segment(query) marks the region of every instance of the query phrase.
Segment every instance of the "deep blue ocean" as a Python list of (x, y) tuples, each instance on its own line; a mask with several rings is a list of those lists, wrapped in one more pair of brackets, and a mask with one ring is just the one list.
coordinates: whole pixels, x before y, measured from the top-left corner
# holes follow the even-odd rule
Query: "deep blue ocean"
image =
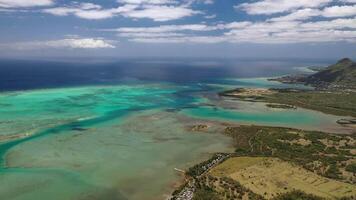
[(222, 78), (234, 78), (265, 77), (278, 76), (290, 73), (299, 73), (296, 68), (317, 65), (327, 65), (328, 61), (312, 60), (269, 60), (257, 59), (253, 60), (211, 59), (151, 59), (111, 61), (96, 61), (84, 59), (80, 61), (50, 61), (0, 60), (0, 91), (26, 90), (30, 89), (47, 88), (65, 87), (89, 85), (98, 85), (145, 82), (165, 82), (182, 83), (213, 82)]

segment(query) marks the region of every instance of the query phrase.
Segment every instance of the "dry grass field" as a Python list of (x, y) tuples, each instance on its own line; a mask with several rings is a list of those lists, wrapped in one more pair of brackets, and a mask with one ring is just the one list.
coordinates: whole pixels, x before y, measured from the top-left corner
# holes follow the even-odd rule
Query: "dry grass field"
[(255, 193), (260, 195), (267, 199), (271, 199), (281, 194), (295, 190), (299, 190), (306, 193), (329, 199), (335, 199), (345, 197), (356, 196), (356, 185), (346, 183), (330, 179), (323, 177), (290, 163), (277, 158), (259, 157), (233, 157), (212, 169), (209, 173), (215, 177), (229, 177), (243, 185)]

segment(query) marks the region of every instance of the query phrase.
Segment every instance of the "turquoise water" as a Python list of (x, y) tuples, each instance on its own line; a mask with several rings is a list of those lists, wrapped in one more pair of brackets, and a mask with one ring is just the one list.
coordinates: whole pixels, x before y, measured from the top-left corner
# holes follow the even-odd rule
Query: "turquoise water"
[[(311, 130), (320, 130), (329, 132), (332, 131), (341, 131), (342, 133), (343, 128), (337, 126), (336, 121), (340, 118), (338, 117), (324, 114), (312, 111), (299, 108), (296, 110), (272, 109), (267, 107), (262, 104), (254, 103), (253, 108), (249, 105), (243, 108), (234, 110), (235, 109), (228, 109), (213, 107), (203, 107), (188, 109), (184, 110), (182, 113), (192, 116), (199, 119), (203, 119), (216, 120), (224, 122), (237, 122), (243, 124), (255, 124), (271, 126), (276, 126), (298, 128), (306, 129)], [(246, 104), (245, 102), (239, 102), (240, 106)], [(246, 109), (253, 109), (252, 111)]]
[[(187, 127), (203, 121), (227, 121), (233, 123), (251, 123), (315, 129), (322, 130), (336, 130), (340, 128), (335, 122), (336, 117), (302, 109), (292, 110), (276, 110), (270, 109), (261, 104), (224, 100), (218, 101), (205, 95), (210, 92), (212, 97), (221, 85), (229, 85), (222, 82), (219, 87), (202, 84), (181, 85), (168, 83), (81, 87), (35, 90), (0, 93), (0, 154), (1, 158), (0, 181), (0, 199), (32, 200), (45, 199), (128, 199), (132, 200), (151, 199), (165, 199), (181, 177), (173, 168), (185, 169), (196, 163), (209, 157), (213, 152), (232, 151), (231, 139), (218, 133), (192, 133)], [(244, 86), (256, 87), (266, 84), (265, 80), (247, 80), (238, 80)]]

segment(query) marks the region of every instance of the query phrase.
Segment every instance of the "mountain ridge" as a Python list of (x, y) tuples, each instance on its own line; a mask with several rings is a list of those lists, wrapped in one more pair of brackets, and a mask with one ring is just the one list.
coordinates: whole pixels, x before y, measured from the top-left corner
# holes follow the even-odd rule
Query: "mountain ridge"
[(310, 85), (322, 88), (356, 88), (356, 62), (355, 62), (348, 58), (343, 58), (336, 63), (316, 73), (301, 79), (302, 83), (303, 82), (309, 85)]

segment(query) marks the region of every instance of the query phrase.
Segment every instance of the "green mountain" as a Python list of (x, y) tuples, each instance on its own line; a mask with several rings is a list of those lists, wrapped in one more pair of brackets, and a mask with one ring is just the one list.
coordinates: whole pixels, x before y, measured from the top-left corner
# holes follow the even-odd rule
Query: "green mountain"
[(352, 61), (352, 60), (348, 58), (344, 58), (336, 63), (336, 64), (330, 66), (316, 73), (305, 78), (304, 82), (308, 84), (309, 84), (320, 87), (335, 88), (356, 88), (356, 63)]

